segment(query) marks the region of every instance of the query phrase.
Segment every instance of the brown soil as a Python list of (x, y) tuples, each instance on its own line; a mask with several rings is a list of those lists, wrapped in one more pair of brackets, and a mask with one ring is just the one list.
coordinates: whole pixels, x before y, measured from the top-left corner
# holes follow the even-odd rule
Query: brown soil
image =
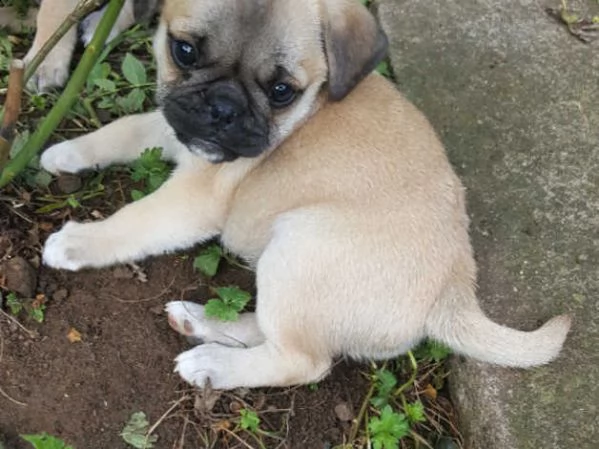
[[(144, 411), (152, 424), (176, 404), (157, 428), (158, 448), (245, 447), (222, 427), (234, 428), (235, 408), (247, 404), (258, 411), (265, 429), (275, 431), (281, 439), (265, 437), (266, 447), (321, 448), (341, 444), (351, 425), (336, 418), (334, 407), (347, 401), (353, 410), (358, 410), (366, 389), (367, 381), (358, 366), (338, 365), (330, 376), (315, 388), (273, 389), (223, 394), (211, 410), (204, 411), (201, 398), (173, 373), (173, 358), (190, 345), (168, 327), (162, 308), (171, 299), (207, 299), (209, 294), (200, 276), (192, 270), (192, 257), (172, 255), (155, 258), (141, 264), (139, 271), (146, 275), (148, 282), (142, 282), (131, 268), (125, 267), (71, 273), (39, 267), (36, 294), (45, 294), (46, 304), (45, 319), (42, 325), (25, 316), (19, 316), (24, 329), (6, 313), (0, 315), (0, 437), (8, 449), (30, 448), (17, 435), (45, 432), (62, 438), (77, 448), (124, 449), (128, 447), (119, 435), (132, 412)], [(0, 229), (4, 242), (4, 259), (20, 255), (36, 263), (37, 226), (18, 219), (7, 206), (0, 204)], [(228, 268), (214, 280), (220, 285), (235, 284), (252, 290), (252, 275), (246, 271)], [(67, 336), (73, 328), (81, 334), (81, 342), (70, 342)], [(203, 435), (207, 435), (211, 443), (206, 442)]]

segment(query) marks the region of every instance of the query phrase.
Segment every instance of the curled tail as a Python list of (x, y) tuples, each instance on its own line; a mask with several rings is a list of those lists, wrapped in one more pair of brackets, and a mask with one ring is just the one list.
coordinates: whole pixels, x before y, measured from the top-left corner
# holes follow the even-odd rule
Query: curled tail
[(490, 320), (479, 307), (474, 296), (463, 291), (457, 293), (454, 289), (435, 304), (426, 322), (428, 336), (444, 343), (457, 352), (486, 362), (513, 367), (529, 367), (545, 364), (556, 358), (562, 347), (571, 324), (571, 316), (563, 315), (552, 318), (537, 330), (528, 332), (516, 330), (496, 323)]

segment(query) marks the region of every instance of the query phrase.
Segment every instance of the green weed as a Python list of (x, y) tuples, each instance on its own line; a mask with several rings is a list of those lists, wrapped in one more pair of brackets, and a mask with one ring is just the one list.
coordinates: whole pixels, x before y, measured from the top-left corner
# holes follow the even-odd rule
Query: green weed
[(210, 277), (214, 277), (216, 274), (221, 261), (224, 256), (222, 248), (217, 244), (211, 244), (203, 249), (199, 255), (194, 259), (193, 266), (196, 269), (206, 276)]
[(67, 444), (62, 440), (47, 434), (46, 432), (41, 434), (21, 435), (22, 439), (28, 442), (32, 445), (34, 449), (73, 449), (73, 447)]
[(37, 295), (36, 299), (30, 300), (21, 299), (13, 292), (9, 292), (4, 299), (1, 291), (0, 294), (0, 305), (4, 302), (9, 309), (11, 314), (17, 318), (22, 312), (26, 313), (27, 317), (34, 320), (39, 323), (43, 322), (45, 318), (45, 311), (46, 307), (45, 302), (46, 299), (44, 294)]
[(159, 438), (155, 435), (148, 434), (149, 428), (149, 423), (144, 412), (137, 412), (132, 414), (120, 435), (127, 444), (137, 449), (152, 449)]
[(212, 289), (218, 298), (209, 299), (205, 306), (206, 317), (215, 318), (222, 321), (234, 321), (238, 319), (239, 314), (245, 307), (251, 298), (251, 294), (235, 286), (230, 286), (228, 287), (219, 287)]
[(130, 168), (130, 175), (132, 180), (136, 182), (141, 182), (143, 186), (141, 190), (132, 190), (131, 195), (133, 200), (136, 201), (155, 191), (167, 180), (170, 175), (170, 165), (162, 159), (162, 148), (151, 148), (145, 150), (136, 160), (131, 163)]

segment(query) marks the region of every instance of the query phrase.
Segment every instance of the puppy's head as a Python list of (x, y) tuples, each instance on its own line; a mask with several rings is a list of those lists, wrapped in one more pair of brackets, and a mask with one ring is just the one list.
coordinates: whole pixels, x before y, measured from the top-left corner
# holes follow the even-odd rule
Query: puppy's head
[(166, 0), (154, 44), (158, 63), (159, 81), (158, 99), (168, 121), (175, 131), (179, 140), (192, 151), (213, 162), (231, 161), (239, 157), (254, 157), (277, 145), (299, 126), (325, 102), (341, 100), (371, 71), (385, 55), (387, 40), (374, 18), (357, 0)]

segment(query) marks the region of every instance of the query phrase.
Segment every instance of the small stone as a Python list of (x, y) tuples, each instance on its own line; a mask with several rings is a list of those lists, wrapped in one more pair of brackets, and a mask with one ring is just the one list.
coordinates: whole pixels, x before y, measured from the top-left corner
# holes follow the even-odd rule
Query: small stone
[(335, 406), (334, 410), (337, 417), (340, 421), (344, 422), (348, 422), (352, 420), (354, 416), (351, 405), (346, 402), (342, 402)]
[(452, 438), (446, 437), (441, 437), (437, 442), (434, 447), (436, 449), (458, 449), (458, 446)]
[(68, 296), (68, 290), (64, 288), (60, 288), (54, 292), (52, 296), (52, 300), (58, 302), (65, 300)]
[(59, 189), (62, 193), (69, 194), (73, 193), (79, 190), (82, 185), (82, 181), (80, 177), (76, 175), (70, 174), (61, 174), (57, 180), (57, 185)]
[(33, 298), (35, 294), (35, 290), (37, 285), (37, 272), (28, 261), (21, 257), (15, 257), (0, 264), (0, 278), (4, 278), (4, 287), (9, 290), (14, 292), (26, 298)]

